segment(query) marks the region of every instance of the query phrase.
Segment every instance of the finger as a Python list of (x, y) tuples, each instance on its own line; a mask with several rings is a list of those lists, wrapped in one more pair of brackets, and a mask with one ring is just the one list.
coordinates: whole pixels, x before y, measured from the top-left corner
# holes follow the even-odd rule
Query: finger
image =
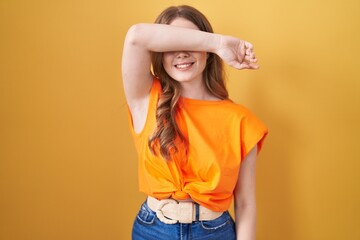
[(242, 41), (240, 43), (240, 54), (239, 59), (241, 63), (243, 59), (246, 54), (246, 48), (245, 43), (246, 42)]
[(249, 56), (252, 58), (256, 58), (256, 54), (254, 52), (247, 49), (246, 52), (247, 53), (244, 55)]
[(258, 64), (254, 62), (249, 62), (245, 63), (247, 64), (247, 69), (258, 69), (259, 68), (259, 64)]
[(241, 63), (239, 68), (238, 68), (239, 70), (244, 69), (252, 69), (254, 70), (259, 69), (259, 65), (258, 64), (250, 63), (242, 62), (244, 63)]
[(257, 62), (257, 57), (256, 59), (255, 55), (249, 55), (251, 56), (246, 55), (244, 59), (244, 61), (248, 62), (249, 63), (253, 63)]
[(246, 47), (246, 48), (253, 49), (253, 44), (249, 43), (251, 42), (244, 41), (244, 43)]
[(256, 57), (256, 54), (253, 52), (252, 52), (248, 55), (253, 59), (257, 58)]
[(236, 68), (237, 69), (241, 69), (241, 63), (237, 61), (231, 61), (233, 62), (229, 63), (230, 66)]
[(249, 67), (250, 67), (248, 63), (244, 62), (242, 63), (241, 63), (239, 68), (238, 69), (240, 70), (245, 69), (249, 69)]
[(251, 49), (246, 49), (245, 54), (248, 55), (254, 55), (255, 54), (253, 50)]
[(247, 42), (245, 42), (244, 45), (245, 45), (246, 53), (247, 55), (251, 55), (251, 54), (253, 51), (253, 45), (251, 43)]
[(255, 69), (253, 70), (259, 69), (259, 65), (254, 63), (250, 63), (249, 65), (249, 69)]

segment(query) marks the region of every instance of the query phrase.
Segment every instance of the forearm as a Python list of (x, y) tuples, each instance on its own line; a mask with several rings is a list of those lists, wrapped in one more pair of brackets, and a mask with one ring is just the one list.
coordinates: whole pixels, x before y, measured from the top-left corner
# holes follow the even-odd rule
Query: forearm
[(131, 44), (142, 47), (147, 50), (157, 52), (179, 51), (183, 50), (190, 51), (199, 51), (214, 52), (220, 47), (221, 35), (202, 31), (162, 24), (152, 24), (140, 23), (132, 26), (127, 33), (126, 41)]
[(239, 207), (235, 207), (235, 212), (236, 232), (237, 240), (255, 240), (256, 238), (256, 208), (255, 204), (250, 206), (243, 207), (241, 208)]

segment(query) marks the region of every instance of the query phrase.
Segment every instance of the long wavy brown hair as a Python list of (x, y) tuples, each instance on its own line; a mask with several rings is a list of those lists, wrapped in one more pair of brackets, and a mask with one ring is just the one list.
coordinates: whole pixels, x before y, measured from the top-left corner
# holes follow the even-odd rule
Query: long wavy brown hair
[[(181, 88), (179, 83), (168, 75), (163, 66), (163, 53), (159, 52), (152, 52), (151, 56), (153, 71), (154, 75), (159, 79), (162, 87), (162, 93), (157, 104), (156, 117), (157, 126), (153, 134), (149, 137), (148, 144), (152, 152), (157, 155), (159, 150), (162, 157), (168, 160), (171, 159), (172, 155), (178, 151), (178, 147), (174, 140), (180, 140), (184, 149), (181, 150), (187, 151), (188, 147), (188, 142), (180, 130), (176, 120), (176, 115), (178, 108), (178, 101), (181, 94)], [(225, 84), (224, 78), (223, 63), (220, 57), (213, 53), (209, 53), (207, 60), (206, 66), (203, 72), (203, 80), (207, 91), (214, 96), (220, 99), (228, 99), (228, 93)], [(210, 23), (202, 13), (193, 7), (185, 5), (179, 6), (171, 6), (164, 10), (157, 18), (155, 23), (162, 24), (170, 24), (175, 19), (179, 17), (185, 18), (193, 23), (202, 31), (214, 33)]]

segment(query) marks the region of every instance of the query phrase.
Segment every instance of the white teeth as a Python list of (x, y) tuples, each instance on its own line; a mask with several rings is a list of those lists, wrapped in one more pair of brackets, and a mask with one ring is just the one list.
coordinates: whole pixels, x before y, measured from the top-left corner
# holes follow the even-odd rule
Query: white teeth
[(181, 64), (175, 65), (177, 68), (182, 69), (186, 68), (192, 65), (192, 63), (188, 63), (184, 64)]

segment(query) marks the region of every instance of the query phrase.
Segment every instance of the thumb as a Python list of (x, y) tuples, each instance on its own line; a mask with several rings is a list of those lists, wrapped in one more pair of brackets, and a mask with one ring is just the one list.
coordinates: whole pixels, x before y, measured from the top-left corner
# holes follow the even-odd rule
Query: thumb
[(237, 69), (241, 69), (242, 68), (242, 64), (240, 62), (233, 60), (235, 61), (230, 62), (229, 65), (229, 66), (233, 67)]

